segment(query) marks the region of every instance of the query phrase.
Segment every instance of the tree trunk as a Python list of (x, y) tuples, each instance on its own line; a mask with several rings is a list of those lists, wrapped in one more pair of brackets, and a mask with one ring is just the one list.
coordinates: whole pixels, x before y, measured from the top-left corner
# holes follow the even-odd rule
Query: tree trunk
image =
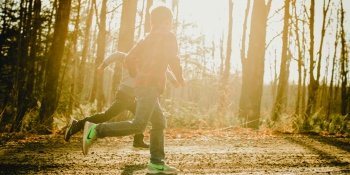
[[(323, 15), (321, 33), (321, 39), (318, 52), (317, 66), (317, 70), (316, 79), (318, 85), (316, 98), (317, 98), (318, 96), (319, 100), (316, 100), (315, 105), (316, 108), (322, 109), (323, 108), (322, 104), (323, 100), (322, 100), (324, 89), (325, 88), (319, 87), (321, 74), (321, 64), (323, 57), (323, 46), (326, 30), (326, 20), (328, 11), (330, 4), (330, 0), (329, 0), (327, 4), (326, 5), (326, 0), (324, 0), (323, 3)], [(326, 66), (326, 70), (327, 69), (328, 63)], [(326, 72), (327, 74), (327, 71)]]
[[(324, 39), (326, 26), (325, 21), (330, 3), (329, 1), (327, 7), (325, 2), (324, 0), (323, 11), (323, 20), (321, 32), (321, 38), (319, 52), (319, 56), (317, 60), (314, 60), (314, 33), (315, 11), (315, 0), (311, 0), (310, 11), (310, 57), (309, 78), (310, 78), (308, 95), (309, 94), (308, 98), (308, 102), (306, 110), (306, 120), (304, 124), (304, 129), (307, 129), (306, 130), (310, 128), (308, 121), (312, 113), (315, 112), (316, 104), (316, 100), (318, 92), (320, 75), (321, 64), (323, 45), (323, 41)], [(317, 62), (317, 70), (316, 79), (314, 75), (315, 64)]]
[(85, 66), (89, 51), (90, 45), (91, 28), (92, 22), (93, 17), (94, 5), (96, 2), (96, 0), (91, 0), (91, 1), (88, 14), (86, 20), (86, 25), (84, 31), (84, 39), (83, 48), (81, 56), (81, 60), (79, 64), (79, 73), (77, 81), (77, 88), (76, 92), (80, 92), (80, 95), (78, 96), (82, 97), (83, 93), (83, 89), (85, 82), (85, 78), (86, 70), (85, 72), (86, 67)]
[(103, 72), (99, 72), (97, 71), (97, 67), (103, 62), (105, 54), (106, 47), (106, 18), (107, 4), (107, 0), (103, 0), (101, 9), (99, 27), (99, 31), (97, 41), (97, 51), (95, 63), (95, 73), (94, 77), (93, 86), (90, 98), (90, 102), (93, 102), (96, 98), (97, 102), (97, 111), (101, 111), (104, 103), (103, 86)]
[[(220, 115), (222, 118), (220, 119), (224, 119), (225, 113), (227, 112), (228, 88), (228, 81), (230, 73), (231, 62), (232, 42), (232, 38), (233, 18), (233, 0), (228, 0), (229, 9), (228, 26), (227, 44), (226, 53), (226, 57), (224, 66), (224, 70), (221, 79), (221, 91), (220, 95), (221, 95), (219, 104), (218, 111)], [(225, 121), (218, 121), (221, 122), (227, 122)]]
[[(17, 112), (15, 116), (15, 120), (13, 125), (10, 131), (19, 131), (21, 124), (23, 118), (27, 110), (30, 105), (29, 104), (32, 98), (31, 96), (33, 85), (34, 80), (33, 71), (34, 62), (36, 53), (30, 52), (30, 51), (35, 51), (36, 47), (34, 45), (30, 45), (33, 40), (33, 32), (32, 27), (37, 34), (37, 27), (35, 30), (33, 24), (33, 0), (31, 0), (26, 3), (28, 3), (27, 8), (26, 6), (27, 11), (23, 17), (23, 24), (25, 25), (22, 30), (19, 54), (20, 55), (18, 69), (19, 67), (17, 78), (17, 95), (18, 93), (17, 100)], [(37, 7), (39, 2), (36, 2)], [(39, 14), (40, 12), (40, 5), (39, 7)]]
[(144, 18), (144, 13), (146, 0), (142, 0), (142, 9), (140, 13), (139, 12), (140, 20), (138, 27), (137, 38), (137, 39), (141, 38), (141, 32), (144, 25), (143, 26)]
[(247, 59), (242, 60), (242, 86), (239, 109), (239, 115), (244, 122), (246, 127), (253, 128), (259, 128), (260, 110), (263, 84), (264, 70), (265, 50), (265, 46), (267, 23), (267, 18), (270, 10), (271, 4), (270, 0), (266, 5), (264, 0), (255, 0), (253, 4), (251, 25), (250, 26), (251, 28), (249, 40), (249, 46), (248, 50)]
[(347, 47), (345, 34), (344, 21), (344, 14), (345, 14), (343, 6), (343, 2), (341, 0), (341, 18), (340, 16), (341, 23), (340, 21), (341, 29), (341, 34), (340, 36), (342, 48), (341, 46), (341, 54), (340, 65), (341, 71), (340, 69), (341, 87), (341, 114), (343, 115), (347, 115), (348, 113), (348, 102), (349, 104), (347, 85), (348, 87), (347, 76), (349, 67), (347, 66), (348, 64), (348, 60)]
[(306, 121), (304, 121), (304, 129), (309, 129), (309, 123), (308, 119), (309, 119), (314, 110), (315, 105), (315, 101), (317, 93), (318, 85), (316, 80), (314, 76), (314, 69), (315, 65), (314, 54), (314, 29), (315, 9), (315, 0), (311, 0), (310, 11), (309, 25), (310, 35), (310, 45), (309, 54), (310, 58), (309, 69), (309, 79), (308, 94), (308, 98), (305, 115), (306, 113)]
[(68, 105), (68, 109), (67, 113), (70, 114), (73, 112), (73, 107), (75, 106), (76, 92), (75, 90), (78, 72), (78, 65), (79, 59), (77, 56), (77, 45), (79, 32), (80, 26), (80, 16), (81, 4), (81, 0), (78, 0), (77, 11), (77, 15), (74, 24), (74, 31), (72, 35), (72, 45), (69, 52), (72, 57), (71, 62), (72, 60), (73, 66), (72, 64), (71, 75), (70, 90), (70, 95)]
[(287, 100), (287, 92), (289, 75), (290, 57), (288, 54), (289, 38), (289, 28), (290, 14), (289, 10), (290, 4), (290, 0), (285, 0), (284, 13), (284, 24), (282, 38), (282, 51), (280, 68), (279, 79), (276, 98), (273, 109), (272, 114), (272, 121), (274, 122), (278, 122), (280, 118), (281, 113), (282, 113), (286, 106)]
[[(132, 47), (134, 43), (135, 23), (136, 14), (137, 10), (137, 0), (123, 0), (123, 4), (121, 18), (121, 22), (119, 36), (118, 47), (118, 51), (124, 52), (128, 52)], [(117, 89), (121, 76), (121, 65), (115, 65), (112, 88), (112, 95)]]
[(340, 22), (341, 22), (340, 17), (338, 12), (337, 19), (337, 24), (335, 37), (334, 48), (334, 52), (332, 60), (331, 76), (330, 81), (328, 99), (327, 116), (327, 121), (330, 121), (330, 116), (331, 114), (334, 110), (333, 106), (334, 100), (334, 81), (336, 65), (337, 55), (339, 38), (339, 34), (340, 34), (339, 30)]
[(274, 54), (274, 58), (273, 62), (274, 61), (272, 65), (269, 66), (273, 67), (272, 66), (274, 67), (270, 69), (272, 70), (270, 71), (274, 70), (273, 73), (273, 77), (271, 83), (271, 89), (272, 99), (275, 99), (276, 97), (276, 93), (278, 85), (278, 81), (277, 66), (277, 59), (278, 61), (276, 50), (275, 48)]
[(28, 70), (27, 77), (28, 75), (26, 90), (27, 90), (26, 95), (26, 100), (27, 108), (33, 107), (33, 104), (36, 103), (36, 98), (33, 94), (34, 87), (35, 73), (34, 67), (35, 65), (37, 56), (40, 49), (40, 45), (38, 43), (40, 40), (40, 35), (39, 30), (41, 26), (41, 18), (40, 14), (41, 10), (41, 0), (35, 0), (34, 3), (34, 19), (32, 20), (32, 24), (33, 28), (31, 32), (31, 37), (29, 61), (27, 63)]
[(20, 93), (23, 87), (24, 83), (24, 65), (25, 57), (27, 54), (23, 51), (24, 45), (24, 35), (25, 37), (24, 28), (25, 28), (27, 11), (26, 4), (24, 0), (20, 0), (19, 21), (18, 32), (17, 37), (18, 41), (16, 44), (17, 48), (16, 46), (15, 60), (13, 78), (14, 84), (13, 82), (13, 87), (10, 93), (11, 94), (10, 101), (10, 105), (13, 109), (17, 109), (18, 110), (13, 110), (12, 114), (7, 117), (6, 115), (4, 119), (2, 119), (2, 125), (12, 124), (11, 128), (9, 128), (12, 132), (16, 126), (16, 122), (18, 115), (20, 115), (21, 111), (20, 111), (22, 103), (21, 102), (21, 95)]
[(222, 76), (224, 71), (224, 62), (225, 58), (224, 53), (224, 34), (222, 34), (222, 37), (220, 39), (220, 66), (219, 71), (220, 69), (219, 75)]
[[(31, 55), (32, 59), (30, 60), (36, 59), (37, 55), (38, 57), (38, 52), (40, 52), (41, 46), (41, 36), (43, 27), (41, 27), (42, 19), (40, 14), (41, 12), (41, 4), (42, 6), (41, 0), (35, 0), (34, 5), (34, 11), (33, 30), (33, 34), (32, 47), (34, 47), (30, 53), (33, 53), (33, 55)], [(32, 67), (33, 74), (31, 75), (36, 76), (36, 69), (37, 61), (34, 61), (33, 68)], [(30, 88), (34, 88), (34, 81), (33, 81), (31, 86), (33, 86)]]
[(147, 0), (147, 3), (145, 17), (145, 21), (144, 26), (145, 24), (144, 31), (145, 33), (149, 33), (151, 29), (150, 22), (150, 8), (151, 8), (153, 4), (153, 0)]
[(61, 64), (62, 57), (64, 49), (65, 42), (68, 30), (68, 25), (70, 12), (71, 0), (59, 0), (58, 11), (57, 9), (55, 24), (54, 29), (53, 42), (50, 49), (49, 54), (49, 58), (46, 70), (47, 74), (45, 81), (44, 91), (43, 93), (44, 95), (42, 101), (42, 105), (40, 110), (39, 117), (40, 123), (46, 127), (42, 132), (46, 133), (51, 132), (53, 120), (53, 114), (56, 109), (59, 97), (57, 95), (57, 91), (59, 75)]
[(250, 2), (252, 1), (248, 0), (247, 3), (247, 7), (246, 7), (244, 20), (243, 27), (243, 32), (242, 36), (241, 51), (240, 49), (241, 55), (241, 59), (242, 65), (243, 63), (246, 58), (246, 38), (247, 28), (248, 18), (251, 4)]
[(317, 69), (317, 73), (316, 80), (318, 84), (320, 79), (321, 66), (323, 46), (326, 30), (326, 20), (328, 11), (330, 4), (330, 0), (329, 0), (327, 6), (326, 4), (326, 0), (324, 0), (323, 3), (323, 17), (322, 22), (321, 35), (321, 39), (319, 48), (318, 55), (319, 56), (317, 62), (318, 60)]
[(178, 19), (179, 12), (178, 14), (179, 10), (179, 0), (172, 0), (172, 11), (175, 17), (174, 22), (174, 28), (173, 26), (174, 33), (177, 33), (177, 29), (179, 21), (178, 22), (179, 18)]
[[(46, 37), (47, 38), (50, 38), (50, 35), (53, 27), (52, 26), (54, 16), (55, 12), (57, 9), (58, 2), (57, 1), (59, 0), (54, 0), (53, 3), (52, 9), (51, 9), (48, 22), (48, 31)], [(45, 44), (45, 48), (44, 51), (45, 55), (47, 55), (49, 51), (50, 45), (52, 42), (52, 40), (49, 40), (47, 39)]]
[[(52, 4), (52, 9), (51, 9), (49, 17), (47, 26), (48, 26), (47, 32), (45, 38), (46, 38), (43, 54), (45, 58), (45, 59), (38, 62), (37, 75), (37, 80), (35, 83), (36, 90), (41, 94), (42, 90), (43, 91), (44, 86), (44, 82), (46, 75), (46, 71), (45, 73), (47, 62), (47, 60), (49, 49), (52, 43), (52, 41), (51, 37), (53, 25), (52, 25), (55, 12), (57, 9), (57, 0), (54, 0)], [(40, 95), (39, 99), (43, 96), (41, 95)]]
[(298, 61), (297, 59), (298, 67), (298, 79), (297, 96), (295, 108), (295, 113), (298, 117), (301, 113), (301, 106), (302, 92), (303, 72), (302, 68), (304, 63), (303, 62), (303, 58), (304, 56), (302, 52), (302, 44), (299, 33), (299, 25), (298, 14), (296, 10), (296, 2), (297, 1), (293, 0), (292, 3), (294, 13), (293, 13), (295, 21), (294, 20), (295, 27), (296, 43), (298, 55)]
[[(302, 85), (301, 100), (301, 104), (300, 111), (303, 113), (302, 118), (303, 116), (303, 121), (305, 121), (306, 115), (305, 116), (306, 106), (306, 101), (307, 103), (306, 96), (307, 88), (306, 84), (307, 76), (307, 67), (304, 65), (303, 68), (303, 78)], [(303, 54), (304, 58), (306, 54), (307, 56), (307, 46), (306, 48), (307, 42), (305, 33), (306, 29), (307, 24), (308, 25), (306, 21), (304, 20), (302, 20), (302, 34), (301, 41)], [(306, 19), (307, 14), (306, 11), (303, 14), (303, 19)], [(304, 60), (304, 62), (305, 64), (306, 60)], [(305, 9), (306, 9), (305, 5), (304, 8)]]

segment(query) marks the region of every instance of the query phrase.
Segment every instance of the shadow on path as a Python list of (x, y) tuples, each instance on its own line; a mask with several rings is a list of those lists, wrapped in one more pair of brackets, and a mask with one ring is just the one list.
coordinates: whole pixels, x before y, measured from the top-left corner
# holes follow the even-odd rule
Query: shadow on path
[(53, 170), (61, 168), (65, 168), (67, 166), (56, 164), (45, 164), (41, 165), (39, 164), (32, 165), (34, 164), (23, 164), (17, 163), (19, 164), (13, 163), (9, 164), (0, 164), (0, 174), (28, 174), (30, 171), (31, 173), (38, 172), (44, 172), (49, 170)]
[(142, 164), (138, 164), (140, 165), (126, 165), (122, 173), (120, 174), (123, 175), (133, 175), (134, 171), (136, 171), (141, 170), (146, 168), (146, 165)]
[(308, 138), (318, 141), (322, 143), (323, 143), (334, 146), (345, 151), (350, 152), (350, 144), (349, 140), (348, 142), (340, 140), (342, 138), (328, 137), (312, 136), (308, 136)]
[(338, 157), (327, 152), (326, 151), (316, 147), (317, 146), (312, 145), (312, 143), (306, 141), (305, 137), (286, 137), (287, 140), (293, 143), (300, 145), (309, 150), (315, 153), (320, 156), (321, 159), (327, 160), (328, 164), (335, 166), (341, 166), (339, 167), (345, 166), (349, 166), (350, 164), (349, 162), (345, 162), (339, 159), (338, 158)]
[[(123, 175), (134, 175), (132, 174), (136, 171), (142, 170), (147, 168), (148, 167), (144, 164), (139, 165), (141, 164), (137, 165), (126, 165), (122, 173), (120, 174)], [(147, 173), (144, 175), (166, 175), (163, 173), (151, 174)]]

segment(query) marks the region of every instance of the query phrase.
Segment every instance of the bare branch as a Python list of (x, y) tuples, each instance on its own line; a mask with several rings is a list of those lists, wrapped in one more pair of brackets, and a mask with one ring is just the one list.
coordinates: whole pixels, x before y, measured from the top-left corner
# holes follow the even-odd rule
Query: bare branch
[(282, 7), (274, 11), (274, 13), (270, 16), (269, 16), (267, 20), (268, 20), (268, 21), (276, 15), (280, 13), (284, 8), (284, 4)]
[(268, 49), (268, 48), (272, 42), (273, 40), (282, 35), (283, 32), (280, 32), (280, 33), (273, 37), (268, 43), (265, 47), (265, 50)]
[(245, 12), (244, 24), (243, 25), (243, 30), (241, 46), (241, 61), (243, 65), (244, 60), (246, 57), (245, 53), (246, 51), (245, 44), (246, 46), (246, 39), (247, 25), (248, 17), (250, 9), (250, 0), (248, 0), (247, 5)]
[(110, 11), (108, 12), (107, 13), (107, 14), (111, 13), (115, 11), (122, 6), (123, 3), (122, 3), (118, 5)]
[(310, 15), (309, 15), (307, 7), (305, 5), (303, 6), (304, 10), (305, 15), (306, 14), (308, 20), (310, 17)]

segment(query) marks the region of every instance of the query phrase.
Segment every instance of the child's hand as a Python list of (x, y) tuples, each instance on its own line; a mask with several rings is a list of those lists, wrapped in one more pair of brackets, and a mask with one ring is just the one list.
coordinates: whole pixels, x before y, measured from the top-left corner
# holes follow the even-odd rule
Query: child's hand
[(103, 64), (100, 64), (97, 68), (97, 72), (103, 72), (104, 68)]
[(184, 87), (185, 85), (185, 80), (183, 79), (181, 79), (177, 81), (177, 86), (175, 87)]

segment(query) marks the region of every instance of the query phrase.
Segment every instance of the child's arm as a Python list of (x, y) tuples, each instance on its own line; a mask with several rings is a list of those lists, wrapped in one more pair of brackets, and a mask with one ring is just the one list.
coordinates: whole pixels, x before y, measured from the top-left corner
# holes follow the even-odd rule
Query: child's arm
[(184, 85), (184, 81), (182, 72), (182, 68), (180, 64), (180, 60), (178, 56), (178, 50), (177, 41), (175, 35), (171, 35), (170, 39), (169, 40), (170, 45), (169, 52), (170, 59), (169, 64), (170, 68), (174, 74), (179, 85), (182, 86)]
[(113, 63), (118, 62), (122, 62), (125, 58), (126, 54), (122, 52), (117, 51), (117, 52), (114, 53), (107, 57), (98, 67), (99, 70), (105, 70), (103, 69)]
[(169, 69), (167, 69), (166, 74), (167, 78), (171, 83), (174, 87), (179, 87), (179, 84), (174, 75)]
[(182, 72), (182, 68), (180, 64), (180, 61), (178, 57), (175, 58), (174, 57), (170, 63), (170, 67), (175, 76), (177, 83), (181, 86), (185, 85), (184, 84), (184, 81)]

